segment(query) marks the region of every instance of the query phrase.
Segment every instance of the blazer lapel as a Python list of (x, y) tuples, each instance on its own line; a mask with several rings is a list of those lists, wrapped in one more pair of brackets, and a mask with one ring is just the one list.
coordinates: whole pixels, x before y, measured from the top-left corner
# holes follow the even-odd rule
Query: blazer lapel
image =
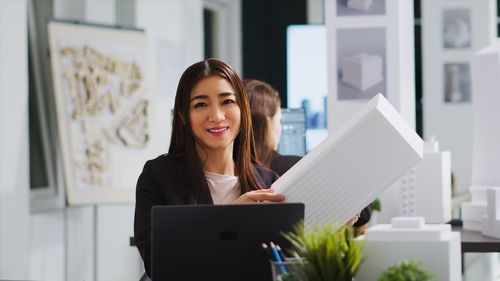
[[(193, 174), (190, 167), (189, 162), (186, 157), (180, 157), (180, 163), (178, 171), (178, 181), (184, 190), (183, 190), (189, 198), (191, 194), (193, 187)], [(198, 204), (213, 204), (213, 200), (210, 192), (208, 188), (204, 188), (200, 195), (200, 199)]]

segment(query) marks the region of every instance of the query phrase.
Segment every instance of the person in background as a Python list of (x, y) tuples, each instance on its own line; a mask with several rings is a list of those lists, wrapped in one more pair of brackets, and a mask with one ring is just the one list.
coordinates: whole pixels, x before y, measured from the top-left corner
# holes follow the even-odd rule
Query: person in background
[[(269, 84), (258, 80), (247, 79), (243, 81), (248, 97), (250, 104), (256, 149), (257, 161), (264, 166), (269, 168), (281, 176), (300, 160), (301, 156), (289, 155), (282, 155), (277, 152), (281, 133), (281, 103), (278, 92)], [(346, 224), (352, 224), (355, 228), (359, 228), (365, 225), (370, 219), (372, 211), (372, 203), (360, 212)]]
[(258, 162), (274, 171), (280, 176), (282, 175), (290, 168), (302, 158), (294, 155), (283, 156), (277, 152), (281, 134), (281, 103), (278, 93), (273, 87), (266, 83), (258, 80), (244, 80), (245, 88), (250, 102), (251, 114), (254, 133), (257, 160)]
[(278, 177), (275, 173), (257, 164), (254, 147), (249, 103), (242, 82), (236, 72), (224, 62), (214, 59), (208, 59), (194, 64), (187, 68), (180, 79), (175, 97), (171, 140), (168, 153), (146, 162), (137, 182), (134, 227), (135, 242), (142, 257), (147, 275), (151, 276), (151, 208), (156, 205), (221, 204), (233, 204), (263, 202), (281, 202), (285, 199), (284, 195), (276, 193), (269, 187)]

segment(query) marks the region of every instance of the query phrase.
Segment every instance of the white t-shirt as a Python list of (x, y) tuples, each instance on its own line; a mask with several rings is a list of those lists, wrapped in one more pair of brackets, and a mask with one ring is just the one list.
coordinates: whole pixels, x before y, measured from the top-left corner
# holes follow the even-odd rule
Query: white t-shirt
[(237, 176), (232, 176), (220, 174), (213, 173), (204, 171), (208, 184), (214, 204), (216, 205), (221, 204), (230, 204), (241, 195), (241, 191), (238, 178)]

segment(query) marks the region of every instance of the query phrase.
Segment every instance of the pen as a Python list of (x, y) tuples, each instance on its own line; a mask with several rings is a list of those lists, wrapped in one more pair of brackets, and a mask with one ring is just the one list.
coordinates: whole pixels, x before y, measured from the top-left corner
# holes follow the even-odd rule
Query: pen
[(271, 252), (271, 251), (266, 243), (262, 243), (262, 249), (266, 251), (267, 254), (269, 259), (272, 260), (273, 260), (273, 256)]
[(286, 273), (286, 270), (284, 265), (283, 264), (283, 260), (281, 258), (275, 245), (273, 242), (270, 242), (270, 244), (271, 250), (275, 258), (275, 260), (279, 265), (280, 270), (282, 273)]

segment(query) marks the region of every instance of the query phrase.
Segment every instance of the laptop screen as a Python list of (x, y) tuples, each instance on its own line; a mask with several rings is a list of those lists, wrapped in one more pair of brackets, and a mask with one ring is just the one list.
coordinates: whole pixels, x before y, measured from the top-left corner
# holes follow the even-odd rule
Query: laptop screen
[(152, 281), (206, 280), (271, 281), (272, 279), (268, 256), (261, 246), (263, 242), (268, 243), (272, 241), (287, 249), (289, 245), (280, 233), (292, 231), (294, 226), (304, 218), (304, 205), (300, 203), (279, 203), (275, 204), (212, 205), (160, 206), (155, 206), (152, 211)]

